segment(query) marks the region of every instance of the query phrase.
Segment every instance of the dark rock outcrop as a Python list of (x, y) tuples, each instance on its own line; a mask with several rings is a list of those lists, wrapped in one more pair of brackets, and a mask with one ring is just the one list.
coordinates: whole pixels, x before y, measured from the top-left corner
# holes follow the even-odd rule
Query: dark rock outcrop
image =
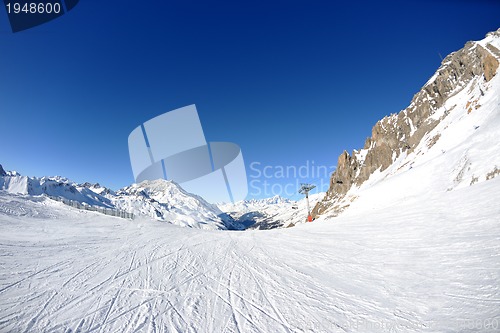
[[(346, 207), (345, 203), (339, 204), (353, 185), (360, 186), (377, 170), (383, 171), (389, 167), (402, 152), (410, 153), (418, 146), (425, 134), (429, 133), (452, 110), (447, 110), (442, 118), (431, 117), (448, 99), (463, 89), (473, 80), (489, 82), (496, 74), (499, 66), (500, 51), (489, 43), (485, 48), (476, 42), (467, 42), (462, 49), (447, 56), (435, 74), (413, 98), (409, 106), (399, 113), (388, 116), (377, 122), (373, 128), (371, 137), (367, 138), (362, 153), (355, 151), (350, 155), (346, 150), (339, 156), (336, 170), (332, 175), (329, 189), (323, 201), (318, 202), (312, 212), (313, 216), (319, 216), (329, 209), (334, 216)], [(500, 37), (500, 30), (487, 34)], [(439, 138), (433, 138), (434, 142)]]

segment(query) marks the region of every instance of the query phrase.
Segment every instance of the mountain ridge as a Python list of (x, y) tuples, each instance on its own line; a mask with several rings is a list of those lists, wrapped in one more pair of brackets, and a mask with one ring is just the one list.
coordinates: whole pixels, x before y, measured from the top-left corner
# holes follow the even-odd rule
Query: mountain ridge
[[(305, 198), (295, 201), (276, 195), (269, 198), (244, 200), (232, 203), (219, 204), (219, 208), (234, 218), (236, 222), (240, 224), (245, 229), (259, 229), (259, 230), (291, 227), (301, 223), (305, 223), (307, 216), (307, 207)], [(309, 194), (310, 205), (313, 206), (325, 196), (325, 192)]]
[[(441, 133), (435, 133), (431, 138), (426, 137), (452, 113), (461, 112), (471, 113), (479, 110), (481, 106), (479, 101), (491, 87), (491, 82), (497, 75), (500, 56), (500, 29), (487, 34), (483, 40), (475, 42), (467, 42), (463, 48), (447, 56), (436, 72), (413, 98), (409, 106), (397, 114), (392, 114), (383, 118), (374, 125), (371, 137), (367, 138), (363, 149), (354, 151), (350, 155), (346, 150), (339, 156), (336, 171), (331, 175), (330, 186), (323, 201), (318, 202), (312, 212), (314, 217), (327, 213), (334, 216), (340, 214), (356, 198), (355, 194), (348, 198), (348, 192), (363, 185), (374, 175), (376, 171), (384, 172), (399, 159), (410, 156), (425, 139), (430, 148), (441, 139)], [(462, 106), (458, 104), (449, 106), (445, 105), (453, 96), (466, 94), (470, 95)]]
[(0, 164), (0, 191), (4, 191), (10, 194), (34, 197), (41, 196), (55, 197), (104, 208), (110, 208), (125, 211), (136, 215), (183, 226), (207, 229), (226, 229), (231, 226), (232, 220), (227, 216), (216, 206), (208, 203), (202, 198), (187, 192), (174, 182), (161, 179), (153, 181), (147, 181), (122, 188), (116, 192), (100, 185), (87, 182), (80, 184), (73, 182), (66, 178), (58, 176), (50, 177), (33, 177), (23, 176), (14, 171), (5, 171)]

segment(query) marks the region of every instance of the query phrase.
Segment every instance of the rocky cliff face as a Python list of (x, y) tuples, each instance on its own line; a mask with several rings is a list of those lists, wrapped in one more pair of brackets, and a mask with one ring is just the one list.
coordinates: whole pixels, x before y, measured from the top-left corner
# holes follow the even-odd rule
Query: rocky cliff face
[[(409, 106), (397, 114), (390, 115), (377, 122), (373, 128), (371, 137), (367, 138), (363, 149), (349, 154), (346, 150), (338, 157), (337, 168), (330, 180), (330, 186), (323, 201), (318, 202), (313, 211), (313, 216), (321, 215), (327, 211), (332, 215), (336, 215), (349, 205), (349, 201), (356, 198), (346, 199), (346, 195), (353, 186), (361, 186), (376, 170), (384, 171), (402, 154), (409, 154), (419, 145), (423, 137), (435, 128), (453, 109), (447, 109), (443, 114), (435, 115), (436, 111), (441, 108), (448, 99), (467, 88), (479, 87), (479, 91), (483, 94), (484, 86), (497, 74), (500, 56), (500, 50), (489, 42), (468, 42), (462, 49), (447, 56), (437, 71), (433, 76), (413, 98)], [(466, 108), (469, 113), (480, 107), (476, 98), (468, 102)], [(500, 40), (500, 29), (488, 34), (486, 40)], [(438, 134), (426, 143), (432, 146), (439, 138)]]

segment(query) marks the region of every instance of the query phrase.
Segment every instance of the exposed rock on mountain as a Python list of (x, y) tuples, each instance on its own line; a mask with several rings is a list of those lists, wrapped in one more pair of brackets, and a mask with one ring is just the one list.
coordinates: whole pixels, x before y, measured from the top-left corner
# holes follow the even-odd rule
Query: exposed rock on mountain
[[(336, 170), (332, 175), (329, 189), (323, 201), (318, 202), (313, 211), (313, 216), (321, 215), (327, 211), (332, 215), (336, 215), (349, 205), (350, 201), (355, 200), (355, 195), (349, 198), (345, 195), (353, 188), (361, 186), (377, 171), (383, 172), (397, 160), (414, 153), (416, 148), (420, 146), (424, 139), (428, 148), (432, 147), (441, 137), (441, 133), (433, 133), (433, 129), (453, 112), (461, 112), (465, 110), (470, 114), (481, 107), (480, 99), (490, 87), (489, 82), (497, 75), (500, 56), (500, 29), (495, 32), (491, 32), (480, 42), (467, 42), (462, 49), (447, 56), (437, 71), (413, 98), (409, 106), (397, 114), (390, 115), (377, 122), (373, 128), (371, 137), (367, 138), (363, 149), (349, 154), (346, 150), (339, 156)], [(466, 105), (446, 105), (448, 100), (458, 94), (468, 94)], [(432, 138), (427, 137), (432, 132)]]

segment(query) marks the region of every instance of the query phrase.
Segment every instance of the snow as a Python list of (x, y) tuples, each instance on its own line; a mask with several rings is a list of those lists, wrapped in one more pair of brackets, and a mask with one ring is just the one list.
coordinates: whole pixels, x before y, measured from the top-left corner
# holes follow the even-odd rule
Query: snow
[(499, 38), (493, 34), (488, 34), (484, 39), (477, 42), (476, 43), (480, 45), (484, 48), (488, 47), (487, 46), (487, 44), (491, 44), (492, 45), (498, 49), (500, 49), (500, 38)]
[(44, 177), (40, 178), (22, 176), (15, 172), (6, 172), (5, 176), (0, 176), (0, 190), (12, 194), (19, 194), (32, 197), (45, 195), (69, 200), (98, 207), (104, 207), (121, 210), (151, 219), (167, 222), (182, 226), (207, 229), (225, 229), (232, 223), (217, 207), (206, 202), (203, 198), (187, 192), (174, 182), (165, 180), (147, 181), (129, 186), (116, 192), (96, 184), (85, 183), (77, 184), (63, 177)]
[[(237, 222), (241, 224), (243, 229), (270, 229), (280, 227), (287, 227), (299, 224), (304, 223), (307, 217), (307, 206), (305, 198), (297, 201), (289, 200), (278, 195), (273, 197), (264, 199), (258, 199), (244, 200), (233, 203), (224, 203), (217, 205), (221, 210), (231, 215)], [(310, 209), (312, 210), (316, 203), (325, 197), (325, 192), (309, 194)]]
[(439, 75), (440, 74), (439, 71), (436, 71), (428, 80), (424, 85), (424, 87), (428, 85), (429, 85), (435, 81), (435, 80)]
[[(224, 211), (263, 212), (274, 220), (293, 221), (304, 213), (305, 201), (296, 203), (280, 198), (249, 201), (215, 207), (184, 191), (174, 183), (164, 181), (136, 184), (115, 193), (92, 186), (78, 186), (62, 178), (33, 179), (10, 173), (0, 178), (0, 332), (423, 332), (499, 332), (500, 323), (500, 176), (488, 180), (487, 176), (500, 165), (500, 79), (498, 74), (484, 87), (484, 96), (478, 89), (467, 87), (448, 100), (444, 107), (450, 112), (421, 142), (411, 154), (402, 153), (388, 169), (376, 171), (362, 186), (352, 188), (348, 195), (356, 198), (340, 216), (330, 219), (327, 214), (312, 223), (297, 223), (295, 227), (269, 230), (221, 231), (222, 221), (215, 218)], [(71, 193), (83, 200), (108, 200), (113, 207), (136, 209), (144, 214), (132, 221), (74, 209), (40, 195), (48, 192), (66, 196)], [(467, 102), (477, 100), (478, 108), (467, 113)], [(152, 221), (150, 213), (176, 224)], [(196, 229), (206, 221), (212, 230)], [(428, 141), (438, 135), (439, 139), (431, 146)]]
[(138, 184), (134, 184), (117, 192), (115, 196), (107, 196), (117, 209), (134, 212), (136, 214), (162, 221), (167, 221), (174, 224), (182, 226), (207, 229), (226, 229), (225, 224), (226, 220), (222, 212), (218, 207), (207, 202), (203, 198), (187, 192), (174, 182), (161, 179), (153, 181), (144, 181)]
[[(72, 209), (44, 198), (36, 201), (4, 193), (0, 198), (0, 261), (0, 331), (165, 332), (207, 331), (212, 332), (302, 332), (458, 332), (479, 321), (483, 326), (490, 320), (499, 321), (500, 291), (500, 269), (499, 178), (454, 191), (417, 196), (383, 196), (389, 188), (400, 187), (401, 182), (393, 178), (374, 186), (339, 218), (298, 225), (294, 228), (259, 231), (232, 232), (181, 228), (170, 224), (140, 220), (130, 221)], [(7, 211), (4, 207), (14, 207), (20, 214)]]
[(65, 178), (57, 176), (55, 177), (40, 177), (42, 178), (22, 176), (16, 172), (8, 172), (6, 176), (0, 177), (0, 189), (9, 193), (16, 194), (21, 194), (35, 196), (45, 194), (51, 196), (58, 197), (98, 206), (110, 207), (111, 205), (108, 199), (95, 194), (97, 193), (85, 187), (81, 187)]
[(355, 151), (354, 155), (355, 155), (360, 164), (363, 164), (366, 158), (367, 152), (368, 154), (369, 149), (362, 149), (358, 151)]
[(27, 194), (28, 194), (28, 177), (22, 176), (15, 176), (13, 177), (9, 176), (7, 177), (0, 177), (0, 189), (7, 190), (12, 193)]
[[(492, 173), (496, 168), (500, 168), (500, 105), (500, 75), (496, 74), (490, 82), (483, 83), (475, 79), (460, 91), (447, 100), (445, 104), (434, 113), (433, 117), (439, 118), (443, 117), (435, 128), (424, 136), (419, 144), (411, 154), (404, 152), (385, 170), (377, 170), (359, 188), (353, 187), (347, 194), (351, 197), (366, 196), (365, 190), (394, 176), (403, 184), (412, 184), (393, 189), (391, 188), (382, 194), (408, 192), (408, 188), (422, 188), (418, 195), (424, 195), (428, 191), (446, 191), (471, 186), (471, 184), (486, 181), (488, 174)], [(478, 108), (473, 107), (469, 113), (469, 107), (474, 100)], [(439, 138), (432, 146), (431, 143), (435, 137)], [(426, 183), (428, 187), (422, 186)]]

